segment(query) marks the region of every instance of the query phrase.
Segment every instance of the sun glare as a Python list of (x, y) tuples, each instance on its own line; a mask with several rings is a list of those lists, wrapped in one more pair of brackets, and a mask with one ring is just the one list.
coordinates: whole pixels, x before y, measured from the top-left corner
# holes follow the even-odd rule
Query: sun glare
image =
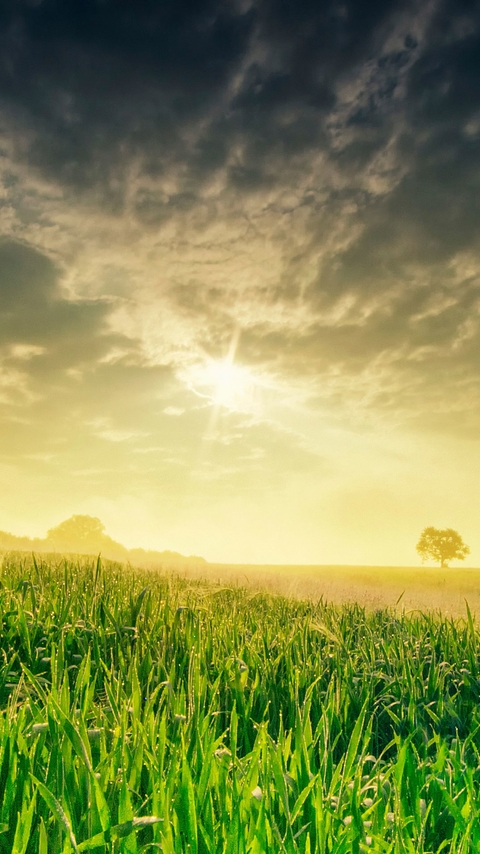
[(211, 360), (195, 369), (191, 384), (195, 391), (202, 396), (209, 398), (213, 404), (232, 410), (247, 411), (251, 409), (254, 403), (256, 384), (255, 379), (251, 371), (246, 367), (235, 363), (229, 359), (217, 360)]

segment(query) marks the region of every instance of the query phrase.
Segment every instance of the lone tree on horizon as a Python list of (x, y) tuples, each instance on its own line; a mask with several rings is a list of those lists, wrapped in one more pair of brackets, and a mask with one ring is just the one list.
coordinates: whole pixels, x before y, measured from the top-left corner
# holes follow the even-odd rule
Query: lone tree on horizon
[(464, 543), (462, 538), (458, 532), (451, 528), (443, 529), (439, 529), (431, 526), (424, 529), (416, 546), (417, 551), (421, 557), (423, 562), (429, 559), (440, 562), (441, 568), (448, 567), (448, 561), (456, 559), (463, 560), (470, 552), (470, 548)]

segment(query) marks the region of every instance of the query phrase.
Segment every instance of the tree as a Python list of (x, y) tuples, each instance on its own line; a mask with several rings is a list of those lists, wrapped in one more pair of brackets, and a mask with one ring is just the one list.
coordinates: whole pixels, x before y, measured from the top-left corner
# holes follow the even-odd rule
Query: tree
[(421, 557), (423, 562), (429, 559), (440, 562), (442, 568), (448, 566), (448, 561), (456, 559), (463, 560), (470, 553), (470, 549), (463, 541), (459, 533), (452, 528), (440, 529), (431, 526), (424, 529), (416, 546), (416, 549)]
[(47, 531), (47, 540), (51, 541), (58, 548), (67, 551), (72, 551), (81, 550), (86, 547), (94, 548), (100, 548), (105, 538), (105, 527), (98, 518), (85, 515), (75, 515)]
[(71, 552), (79, 554), (96, 554), (101, 553), (113, 560), (120, 560), (124, 561), (128, 559), (128, 550), (105, 533), (105, 527), (100, 519), (86, 515), (74, 515), (48, 531), (44, 545), (53, 550), (63, 552)]

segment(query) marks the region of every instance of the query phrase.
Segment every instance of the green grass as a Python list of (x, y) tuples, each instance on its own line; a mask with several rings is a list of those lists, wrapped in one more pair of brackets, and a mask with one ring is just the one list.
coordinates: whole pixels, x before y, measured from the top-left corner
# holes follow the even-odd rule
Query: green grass
[(216, 854), (395, 852), (403, 854), (479, 852), (480, 844), (480, 682), (479, 633), (468, 611), (463, 620), (419, 613), (399, 615), (388, 609), (367, 610), (357, 605), (329, 605), (210, 585), (204, 582), (88, 562), (50, 561), (11, 555), (4, 558), (0, 588), (0, 854), (64, 854), (75, 851)]

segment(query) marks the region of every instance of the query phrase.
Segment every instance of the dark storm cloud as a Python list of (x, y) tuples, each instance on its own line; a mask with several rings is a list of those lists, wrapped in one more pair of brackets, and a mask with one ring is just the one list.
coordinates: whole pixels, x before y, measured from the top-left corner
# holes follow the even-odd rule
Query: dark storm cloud
[[(45, 173), (79, 189), (89, 189), (111, 204), (121, 204), (131, 162), (139, 157), (143, 176), (155, 179), (176, 163), (185, 166), (184, 187), (166, 198), (147, 187), (138, 188), (138, 214), (148, 221), (159, 221), (195, 204), (200, 181), (227, 163), (231, 187), (246, 192), (279, 182), (278, 160), (294, 170), (297, 155), (324, 150), (336, 166), (350, 175), (364, 166), (385, 143), (392, 131), (390, 111), (403, 69), (417, 56), (409, 72), (405, 102), (408, 121), (401, 142), (406, 160), (413, 145), (418, 176), (409, 175), (420, 197), (427, 191), (432, 210), (439, 206), (431, 194), (436, 169), (441, 170), (445, 193), (469, 168), (458, 164), (459, 153), (473, 160), (474, 145), (465, 128), (478, 102), (478, 11), (473, 3), (440, 2), (421, 50), (406, 25), (402, 44), (382, 53), (382, 43), (402, 13), (414, 19), (415, 4), (390, 0), (379, 2), (286, 2), (220, 3), (215, 0), (191, 2), (108, 2), (97, 0), (45, 0), (39, 3), (4, 3), (1, 14), (0, 98), (22, 138), (17, 151)], [(358, 76), (365, 62), (373, 65), (372, 77), (349, 110), (343, 130), (351, 131), (352, 141), (333, 151), (326, 121), (338, 106), (338, 84)], [(239, 143), (243, 146), (241, 160), (231, 163), (228, 158)], [(410, 207), (416, 204), (408, 183), (404, 191)]]
[[(226, 163), (231, 147), (240, 141), (245, 145), (244, 162), (230, 166), (231, 185), (246, 191), (270, 181), (268, 159), (274, 151), (285, 159), (325, 143), (321, 117), (334, 106), (336, 81), (363, 58), (371, 57), (384, 22), (405, 5), (397, 1), (332, 3), (288, 2), (221, 3), (211, 0), (192, 2), (103, 2), (92, 0), (46, 0), (40, 3), (6, 3), (1, 14), (0, 98), (27, 137), (22, 140), (22, 152), (43, 172), (77, 188), (97, 190), (109, 204), (121, 203), (125, 177), (131, 158), (140, 157), (145, 175), (158, 178), (173, 162), (186, 162), (189, 170), (185, 183), (196, 183)], [(188, 193), (171, 202), (171, 206), (193, 203)], [(150, 208), (143, 196), (139, 200), (139, 215)]]
[[(479, 355), (478, 334), (465, 335), (466, 324), (478, 320), (480, 293), (478, 265), (480, 215), (478, 158), (480, 135), (480, 16), (477, 4), (441, 4), (428, 30), (422, 55), (408, 72), (405, 100), (405, 121), (401, 129), (400, 150), (409, 169), (393, 189), (362, 207), (363, 233), (346, 249), (334, 254), (324, 266), (314, 291), (314, 301), (327, 306), (348, 293), (359, 307), (380, 303), (380, 309), (369, 312), (356, 329), (325, 330), (318, 336), (320, 353), (331, 335), (337, 339), (331, 349), (347, 358), (356, 354), (359, 362), (391, 348), (410, 355), (420, 348), (432, 347), (432, 353), (421, 360), (426, 382), (449, 368), (451, 377), (476, 370)], [(465, 272), (455, 266), (455, 260), (463, 252), (472, 252), (475, 260)]]
[(243, 52), (251, 23), (251, 15), (236, 14), (235, 8), (212, 3), (140, 2), (125, 3), (48, 0), (37, 5), (15, 3), (2, 8), (2, 69), (0, 81), (1, 98), (18, 122), (32, 134), (26, 150), (29, 161), (46, 173), (80, 189), (95, 189), (109, 202), (121, 201), (123, 169), (131, 158), (140, 154), (146, 173), (160, 174), (170, 159), (186, 154), (182, 132), (214, 103)]

